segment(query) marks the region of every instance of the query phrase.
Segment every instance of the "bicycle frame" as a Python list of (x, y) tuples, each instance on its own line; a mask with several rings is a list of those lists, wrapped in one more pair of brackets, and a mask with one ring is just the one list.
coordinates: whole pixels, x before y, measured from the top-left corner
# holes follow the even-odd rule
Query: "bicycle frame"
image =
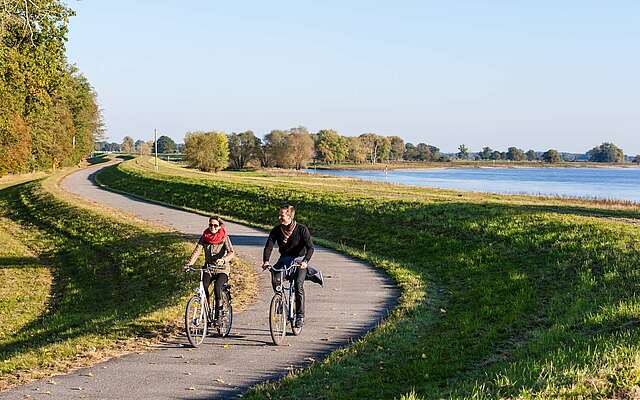
[[(287, 309), (286, 313), (288, 321), (294, 321), (295, 317), (293, 314), (293, 303), (295, 300), (295, 290), (294, 286), (293, 279), (285, 279), (285, 275), (292, 275), (293, 270), (301, 265), (296, 263), (292, 263), (289, 267), (286, 267), (279, 269), (270, 268), (275, 272), (280, 272), (280, 283), (275, 290), (283, 294), (286, 298), (284, 304)], [(288, 281), (288, 286), (285, 286), (284, 280)]]

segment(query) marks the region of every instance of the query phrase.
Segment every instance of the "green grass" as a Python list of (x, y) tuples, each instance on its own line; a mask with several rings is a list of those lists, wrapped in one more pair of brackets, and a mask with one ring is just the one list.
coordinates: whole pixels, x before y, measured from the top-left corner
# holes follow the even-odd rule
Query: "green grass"
[[(56, 189), (57, 177), (10, 186), (0, 191), (0, 239), (3, 244), (0, 254), (0, 277), (3, 281), (0, 298), (0, 389), (37, 378), (95, 362), (125, 352), (143, 349), (149, 344), (169, 334), (180, 332), (185, 296), (194, 285), (193, 277), (183, 273), (180, 267), (192, 249), (194, 239), (119, 214), (117, 219), (108, 211), (75, 200)], [(251, 276), (244, 276), (238, 290), (253, 285)], [(237, 262), (236, 266), (246, 273), (249, 268), (245, 263)], [(238, 300), (244, 305), (248, 299)]]
[(362, 258), (387, 271), (403, 289), (399, 306), (383, 325), (352, 346), (334, 353), (325, 360), (275, 383), (260, 385), (249, 393), (247, 398), (489, 398), (632, 398), (640, 393), (640, 296), (640, 229), (638, 208), (622, 204), (603, 204), (581, 201), (461, 193), (360, 182), (349, 179), (245, 173), (197, 174), (162, 163), (159, 173), (154, 173), (145, 159), (136, 159), (102, 172), (98, 179), (112, 187), (180, 206), (221, 213), (257, 224), (274, 224), (277, 207), (286, 200), (298, 206), (298, 219), (309, 226), (313, 234), (336, 248)]

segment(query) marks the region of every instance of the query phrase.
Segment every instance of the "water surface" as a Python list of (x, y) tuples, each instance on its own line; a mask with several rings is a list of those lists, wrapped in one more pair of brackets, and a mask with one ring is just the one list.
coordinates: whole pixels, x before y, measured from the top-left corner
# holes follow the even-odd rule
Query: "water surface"
[(510, 194), (554, 195), (606, 199), (628, 200), (640, 202), (640, 168), (500, 168), (485, 167), (481, 168), (458, 168), (391, 170), (387, 172), (380, 170), (316, 170), (310, 169), (306, 171), (339, 176), (346, 176), (369, 180), (420, 186), (471, 191)]

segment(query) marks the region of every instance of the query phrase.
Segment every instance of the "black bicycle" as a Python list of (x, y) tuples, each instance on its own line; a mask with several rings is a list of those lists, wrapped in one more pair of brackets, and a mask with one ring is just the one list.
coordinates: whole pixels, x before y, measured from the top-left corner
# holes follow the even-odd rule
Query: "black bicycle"
[[(269, 315), (269, 323), (271, 336), (275, 345), (281, 345), (286, 335), (286, 326), (288, 321), (294, 335), (298, 335), (302, 332), (302, 327), (296, 327), (296, 315), (294, 273), (296, 268), (300, 267), (300, 263), (294, 263), (287, 267), (284, 266), (278, 270), (271, 266), (269, 269), (276, 272), (281, 272), (280, 277), (280, 282), (276, 289), (271, 301)], [(289, 286), (284, 286), (286, 281)]]
[[(214, 274), (225, 267), (210, 267), (194, 268), (191, 266), (186, 269), (191, 272), (200, 271), (200, 283), (194, 294), (187, 303), (185, 314), (185, 329), (189, 343), (194, 347), (198, 347), (204, 340), (207, 334), (209, 326), (213, 325), (213, 312), (206, 299), (203, 280), (205, 271)], [(231, 288), (231, 284), (225, 284), (221, 296), (221, 308), (219, 312), (217, 331), (221, 337), (225, 337), (229, 335), (231, 329), (233, 318)]]

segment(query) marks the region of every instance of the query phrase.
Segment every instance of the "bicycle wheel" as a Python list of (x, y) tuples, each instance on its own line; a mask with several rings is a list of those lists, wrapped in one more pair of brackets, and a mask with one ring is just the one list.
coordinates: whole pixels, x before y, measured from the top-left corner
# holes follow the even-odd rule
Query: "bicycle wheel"
[(221, 298), (221, 302), (222, 308), (219, 312), (219, 325), (217, 329), (220, 336), (225, 337), (229, 335), (231, 329), (233, 317), (232, 307), (230, 299), (230, 295), (228, 291), (223, 291)]
[(185, 314), (185, 329), (189, 343), (194, 347), (198, 347), (203, 341), (206, 336), (208, 326), (205, 306), (201, 300), (200, 296), (194, 295), (187, 303)]
[(270, 307), (269, 322), (271, 336), (275, 345), (281, 344), (286, 334), (286, 308), (284, 303), (282, 294), (276, 292), (272, 299)]
[(297, 336), (301, 333), (302, 329), (302, 327), (297, 328), (295, 325), (296, 320), (297, 316), (297, 311), (295, 301), (295, 295), (291, 296), (290, 305), (292, 311), (291, 314), (294, 318), (289, 320), (291, 329), (294, 335)]

